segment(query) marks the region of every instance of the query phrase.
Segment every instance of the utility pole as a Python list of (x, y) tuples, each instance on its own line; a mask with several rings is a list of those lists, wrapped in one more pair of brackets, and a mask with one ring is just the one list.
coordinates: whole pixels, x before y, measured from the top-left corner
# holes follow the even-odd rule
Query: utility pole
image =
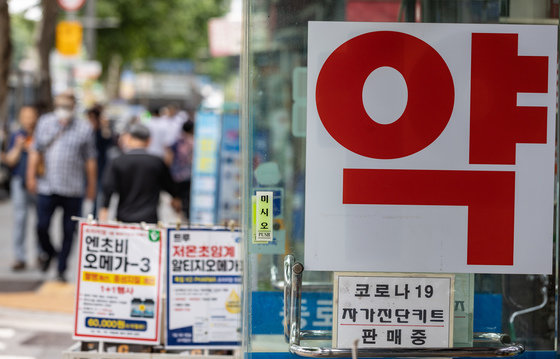
[[(7, 107), (9, 88), (9, 84), (8, 86), (11, 62), (12, 50), (12, 46), (10, 38), (10, 21), (7, 0), (0, 0), (0, 65), (1, 63), (0, 72), (0, 131), (2, 130), (7, 131), (8, 124)], [(0, 145), (3, 145), (2, 140), (0, 137)]]
[(39, 37), (37, 41), (37, 47), (39, 55), (40, 64), (39, 81), (38, 96), (37, 100), (41, 108), (41, 112), (48, 112), (52, 111), (53, 107), (50, 68), (50, 52), (54, 45), (55, 41), (56, 18), (58, 13), (58, 6), (56, 0), (42, 0), (41, 5), (43, 14), (39, 29)]
[[(96, 53), (96, 27), (89, 23), (85, 25), (84, 41), (88, 56), (88, 59), (91, 60), (95, 59)], [(86, 19), (96, 19), (96, 0), (86, 0), (85, 15)]]

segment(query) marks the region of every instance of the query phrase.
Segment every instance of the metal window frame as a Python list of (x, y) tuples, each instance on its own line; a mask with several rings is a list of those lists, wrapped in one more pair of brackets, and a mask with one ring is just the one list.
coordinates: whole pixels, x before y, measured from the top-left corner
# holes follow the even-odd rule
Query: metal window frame
[(299, 356), (317, 358), (336, 358), (351, 357), (354, 350), (358, 357), (495, 357), (511, 357), (519, 355), (525, 351), (523, 344), (510, 343), (509, 335), (493, 333), (475, 333), (475, 343), (491, 343), (499, 346), (436, 348), (334, 348), (301, 346), (301, 340), (328, 340), (332, 338), (332, 332), (320, 330), (301, 330), (300, 324), (301, 320), (301, 305), (302, 281), (304, 266), (295, 260), (292, 255), (287, 255), (284, 260), (284, 332), (285, 338), (289, 345), (290, 352)]

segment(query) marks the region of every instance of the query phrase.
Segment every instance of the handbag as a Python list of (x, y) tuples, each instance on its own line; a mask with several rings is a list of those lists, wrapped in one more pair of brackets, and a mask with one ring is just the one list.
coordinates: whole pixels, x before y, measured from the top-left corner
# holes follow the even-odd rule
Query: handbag
[(42, 152), (38, 152), (38, 160), (37, 160), (35, 172), (37, 177), (42, 177), (44, 176), (46, 171), (45, 168), (45, 158), (43, 153)]

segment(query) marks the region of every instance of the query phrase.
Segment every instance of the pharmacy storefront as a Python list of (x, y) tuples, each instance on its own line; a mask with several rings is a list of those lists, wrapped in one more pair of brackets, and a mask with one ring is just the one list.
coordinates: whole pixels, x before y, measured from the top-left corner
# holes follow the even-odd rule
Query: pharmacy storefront
[(245, 250), (243, 303), (243, 352), (248, 358), (457, 357), (519, 357), (552, 358), (557, 356), (557, 179), (556, 175), (558, 2), (546, 0), (396, 1), (355, 0), (303, 1), (248, 0), (245, 5), (245, 42), (242, 66), (244, 94), (241, 134), (244, 159), (243, 220)]

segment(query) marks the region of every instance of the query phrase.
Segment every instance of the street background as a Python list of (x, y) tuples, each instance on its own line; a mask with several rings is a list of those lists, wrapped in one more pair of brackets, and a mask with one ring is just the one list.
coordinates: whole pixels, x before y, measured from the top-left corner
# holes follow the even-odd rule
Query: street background
[[(63, 352), (76, 342), (71, 339), (73, 329), (77, 265), (77, 254), (79, 247), (77, 236), (69, 258), (68, 283), (56, 282), (56, 259), (52, 263), (49, 271), (45, 273), (36, 268), (36, 242), (28, 239), (34, 239), (35, 212), (31, 209), (28, 221), (26, 248), (28, 255), (28, 268), (20, 272), (12, 272), (11, 267), (13, 262), (12, 251), (12, 232), (13, 214), (11, 202), (7, 197), (0, 201), (0, 247), (4, 249), (0, 251), (0, 359), (48, 359), (61, 358)], [(171, 221), (176, 217), (169, 204), (170, 196), (162, 194), (161, 204), (159, 211), (161, 218)], [(59, 243), (61, 239), (60, 235), (61, 211), (56, 211), (51, 228), (53, 243)], [(109, 211), (114, 213), (115, 209), (113, 204)], [(87, 209), (87, 203), (83, 206)]]
[[(0, 358), (4, 359), (11, 358), (61, 358), (62, 351), (70, 347), (73, 342), (71, 337), (73, 321), (72, 311), (74, 298), (76, 271), (76, 254), (78, 246), (74, 246), (69, 264), (68, 283), (54, 282), (55, 266), (51, 264), (50, 272), (42, 273), (36, 266), (35, 259), (37, 251), (36, 242), (29, 240), (34, 238), (34, 232), (35, 215), (32, 210), (28, 223), (27, 251), (28, 255), (28, 269), (20, 272), (11, 272), (11, 266), (13, 262), (12, 245), (12, 205), (8, 198), (0, 201), (0, 227), (2, 231), (0, 238), (0, 245), (3, 249), (0, 253)], [(52, 224), (59, 223), (61, 213), (57, 213)], [(60, 232), (59, 226), (53, 225), (52, 229), (55, 235)]]
[[(35, 105), (41, 115), (54, 110), (53, 97), (70, 89), (77, 97), (76, 115), (83, 121), (90, 120), (84, 111), (95, 109), (101, 111), (97, 126), (108, 133), (112, 145), (97, 150), (104, 152), (109, 160), (120, 153), (119, 137), (131, 123), (149, 124), (152, 138), (164, 138), (168, 150), (179, 142), (178, 137), (172, 136), (174, 143), (169, 143), (169, 133), (180, 129), (167, 126), (161, 132), (161, 119), (172, 119), (171, 108), (177, 109), (182, 120), (196, 122), (200, 128), (205, 126), (212, 137), (195, 140), (214, 151), (200, 152), (200, 163), (220, 163), (210, 171), (200, 166), (201, 170), (192, 174), (193, 189), (199, 179), (207, 193), (193, 192), (189, 222), (210, 225), (228, 223), (222, 219), (233, 220), (240, 214), (240, 167), (238, 122), (239, 84), (239, 58), (241, 46), (241, 0), (167, 0), (145, 1), (139, 8), (137, 0), (0, 0), (0, 154), (5, 155), (11, 134), (20, 129), (18, 114), (23, 105)], [(76, 286), (78, 238), (74, 241), (65, 275), (68, 282), (56, 281), (56, 257), (45, 274), (37, 268), (36, 208), (29, 209), (26, 241), (27, 269), (14, 272), (14, 209), (7, 191), (8, 175), (5, 166), (0, 168), (0, 330), (0, 359), (42, 359), (61, 358), (63, 352), (76, 342), (72, 340)], [(166, 223), (176, 223), (177, 217), (170, 208), (170, 196), (161, 194), (159, 218)], [(59, 250), (61, 243), (61, 213), (58, 209), (52, 219), (50, 228), (53, 245)], [(223, 151), (219, 146), (222, 136), (230, 146)], [(115, 204), (114, 200), (109, 212), (109, 218), (114, 218)], [(223, 163), (211, 162), (224, 155)]]

